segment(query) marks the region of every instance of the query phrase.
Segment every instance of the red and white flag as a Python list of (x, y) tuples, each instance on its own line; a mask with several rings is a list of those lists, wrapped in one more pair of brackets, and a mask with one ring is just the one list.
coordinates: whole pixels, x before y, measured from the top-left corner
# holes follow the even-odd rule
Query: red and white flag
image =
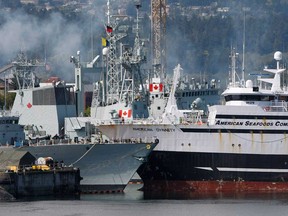
[(157, 84), (150, 84), (149, 87), (149, 91), (152, 92), (162, 92), (163, 90), (163, 84), (161, 83)]
[(126, 118), (131, 118), (132, 116), (132, 110), (131, 109), (127, 109), (125, 110), (119, 110), (118, 115), (119, 113), (119, 117), (120, 117), (123, 118), (121, 117)]

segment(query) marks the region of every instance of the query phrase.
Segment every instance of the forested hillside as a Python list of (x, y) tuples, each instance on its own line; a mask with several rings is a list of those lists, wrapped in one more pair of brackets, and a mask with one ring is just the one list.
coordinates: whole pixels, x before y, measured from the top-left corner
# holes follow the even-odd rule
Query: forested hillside
[[(262, 70), (265, 65), (273, 64), (273, 54), (277, 49), (285, 53), (288, 51), (288, 24), (286, 21), (288, 17), (287, 11), (288, 7), (288, 1), (267, 1), (261, 0), (223, 1), (197, 1), (179, 0), (181, 7), (175, 3), (170, 9), (168, 21), (168, 51), (172, 55), (169, 61), (175, 63), (179, 60), (185, 68), (190, 68), (193, 73), (200, 72), (210, 74), (220, 74), (220, 77), (229, 70), (229, 54), (232, 46), (241, 54), (239, 60), (241, 61), (244, 39), (245, 37), (245, 65), (247, 73)], [(196, 9), (190, 6), (201, 6), (201, 9)], [(245, 19), (245, 32), (244, 29), (244, 17)]]

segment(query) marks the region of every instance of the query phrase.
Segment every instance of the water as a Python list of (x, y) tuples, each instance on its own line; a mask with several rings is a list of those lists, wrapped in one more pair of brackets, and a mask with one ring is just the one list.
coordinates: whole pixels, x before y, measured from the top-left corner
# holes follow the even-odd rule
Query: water
[(174, 196), (167, 197), (167, 193), (162, 199), (159, 195), (155, 198), (151, 197), (147, 200), (143, 193), (137, 190), (140, 186), (138, 185), (129, 185), (123, 194), (110, 194), (88, 195), (81, 195), (80, 199), (68, 200), (38, 200), (28, 201), (20, 200), (13, 202), (0, 202), (0, 216), (6, 216), (10, 215), (17, 216), (39, 216), (43, 215), (68, 216), (104, 215), (111, 216), (149, 216), (153, 215), (162, 216), (192, 216), (206, 216), (210, 215), (217, 216), (266, 216), (270, 215), (275, 216), (282, 216), (287, 215), (288, 209), (288, 194), (264, 194), (260, 195), (253, 194), (237, 196), (207, 197), (184, 197), (182, 200), (178, 195), (175, 200)]

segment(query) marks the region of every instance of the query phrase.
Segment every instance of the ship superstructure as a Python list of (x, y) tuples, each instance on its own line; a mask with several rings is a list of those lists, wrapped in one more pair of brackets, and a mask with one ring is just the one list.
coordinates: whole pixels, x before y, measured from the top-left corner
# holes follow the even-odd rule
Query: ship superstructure
[[(68, 116), (76, 116), (76, 110), (74, 92), (74, 85), (68, 85), (63, 81), (56, 80), (50, 83), (40, 83), (40, 79), (35, 75), (35, 68), (45, 68), (45, 64), (36, 63), (28, 59), (22, 51), (18, 56), (16, 60), (12, 62), (14, 68), (13, 72), (15, 81), (17, 86), (17, 90), (13, 90), (16, 94), (13, 106), (11, 112), (20, 114), (19, 124), (25, 125), (26, 139), (33, 137), (42, 137), (48, 135), (52, 136), (56, 135), (63, 135), (64, 118)], [(49, 121), (45, 121), (43, 117), (49, 118)]]
[[(142, 75), (141, 66), (146, 62), (147, 58), (144, 51), (145, 41), (140, 37), (139, 28), (139, 11), (141, 7), (140, 3), (135, 4), (137, 13), (136, 22), (135, 35), (133, 47), (123, 43), (122, 39), (126, 37), (126, 33), (119, 30), (120, 25), (118, 17), (115, 15), (111, 15), (109, 9), (109, 5), (108, 3), (107, 22), (105, 25), (106, 37), (102, 39), (103, 50), (102, 51), (102, 66), (101, 79), (93, 83), (93, 94), (90, 112), (90, 117), (84, 117), (78, 116), (65, 119), (65, 133), (70, 137), (85, 138), (89, 135), (91, 130), (96, 131), (94, 125), (99, 123), (103, 120), (109, 119), (116, 122), (128, 121), (133, 118), (149, 118), (149, 108), (148, 110), (149, 101), (147, 89), (147, 83), (143, 82), (148, 78)], [(80, 75), (80, 72), (85, 65), (80, 63), (75, 65), (75, 69)]]
[(19, 115), (15, 114), (13, 114), (9, 111), (5, 110), (1, 110), (0, 113), (0, 135), (1, 133), (0, 140), (0, 146), (13, 145), (17, 146), (18, 145), (22, 145), (25, 139), (24, 129), (24, 125), (19, 124)]
[(94, 95), (91, 108), (91, 118), (98, 120), (110, 118), (113, 119), (121, 118), (142, 117), (147, 118), (148, 116), (147, 100), (146, 96), (147, 94), (145, 89), (141, 72), (141, 65), (146, 62), (146, 56), (144, 55), (142, 47), (144, 43), (141, 39), (139, 33), (139, 10), (142, 4), (136, 4), (137, 14), (134, 45), (132, 49), (121, 42), (121, 38), (125, 38), (126, 34), (117, 32), (118, 22), (117, 24), (117, 19), (108, 19), (106, 33), (106, 39), (109, 45), (103, 48), (104, 71), (103, 76), (103, 80), (94, 84)]

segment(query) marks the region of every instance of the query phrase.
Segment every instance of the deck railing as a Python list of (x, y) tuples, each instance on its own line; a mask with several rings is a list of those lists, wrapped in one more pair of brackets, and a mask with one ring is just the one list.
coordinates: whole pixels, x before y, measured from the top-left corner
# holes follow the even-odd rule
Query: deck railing
[(287, 106), (287, 102), (285, 101), (271, 101), (269, 105), (270, 106), (267, 106), (263, 107), (264, 111), (269, 112), (286, 112), (288, 111)]

